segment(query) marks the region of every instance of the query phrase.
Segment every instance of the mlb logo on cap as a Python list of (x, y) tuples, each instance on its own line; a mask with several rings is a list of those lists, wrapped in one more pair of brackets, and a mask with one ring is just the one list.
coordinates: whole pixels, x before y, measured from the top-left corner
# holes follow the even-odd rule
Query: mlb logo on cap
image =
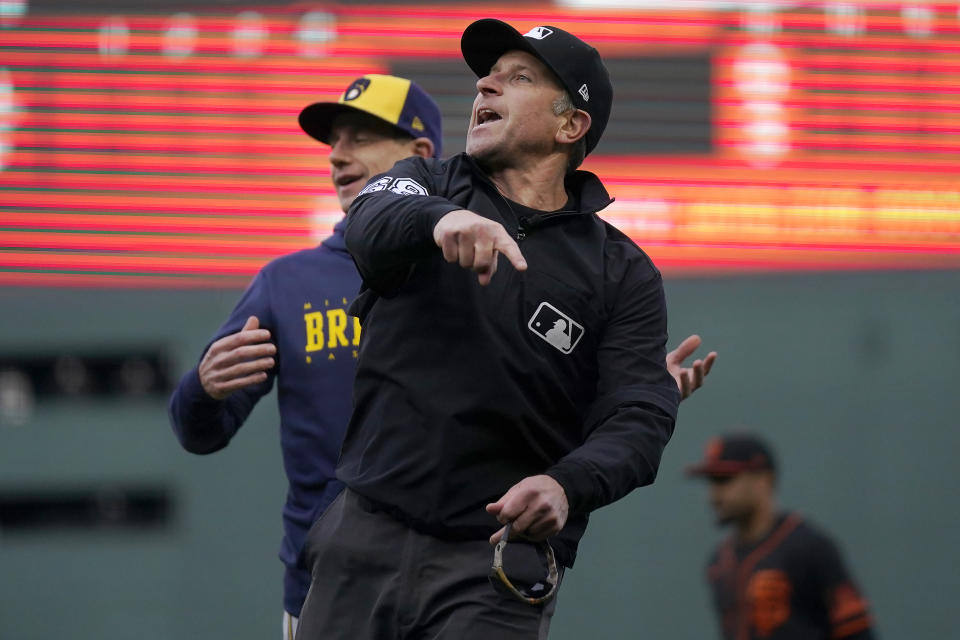
[(525, 37), (533, 38), (537, 40), (541, 40), (552, 34), (553, 30), (548, 27), (539, 26), (535, 27), (525, 34), (524, 33)]

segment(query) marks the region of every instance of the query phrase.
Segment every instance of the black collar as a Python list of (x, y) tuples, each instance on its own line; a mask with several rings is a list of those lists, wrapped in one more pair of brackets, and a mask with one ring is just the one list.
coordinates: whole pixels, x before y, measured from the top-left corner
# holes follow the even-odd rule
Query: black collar
[[(565, 187), (569, 197), (567, 204), (563, 209), (553, 212), (539, 212), (535, 210), (534, 218), (539, 217), (544, 218), (577, 213), (582, 214), (593, 214), (609, 206), (614, 200), (609, 195), (599, 178), (591, 172), (578, 170), (566, 176), (565, 181)], [(463, 157), (476, 176), (496, 190), (496, 187), (487, 175), (474, 159), (465, 153), (461, 153)]]

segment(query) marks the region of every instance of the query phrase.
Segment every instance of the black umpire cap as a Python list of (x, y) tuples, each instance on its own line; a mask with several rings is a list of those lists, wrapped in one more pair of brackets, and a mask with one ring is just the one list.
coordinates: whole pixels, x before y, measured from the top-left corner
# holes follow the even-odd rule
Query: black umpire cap
[(598, 142), (609, 120), (613, 93), (609, 75), (596, 49), (568, 32), (554, 26), (538, 26), (523, 34), (505, 22), (489, 18), (476, 21), (467, 27), (461, 38), (461, 48), (464, 59), (478, 77), (485, 77), (496, 62), (505, 53), (512, 50), (526, 51), (539, 59), (552, 71), (569, 94), (575, 107), (588, 113), (591, 118), (591, 126), (586, 135), (586, 153), (590, 153)]

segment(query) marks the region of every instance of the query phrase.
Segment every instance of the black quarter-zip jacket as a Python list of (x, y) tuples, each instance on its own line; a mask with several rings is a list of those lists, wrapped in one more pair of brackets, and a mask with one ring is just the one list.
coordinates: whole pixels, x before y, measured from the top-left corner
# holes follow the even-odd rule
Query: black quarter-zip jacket
[[(336, 474), (346, 485), (419, 530), (450, 539), (485, 539), (501, 526), (484, 509), (524, 477), (547, 473), (563, 487), (571, 510), (566, 527), (551, 541), (562, 564), (571, 566), (590, 511), (617, 500), (635, 488), (653, 482), (663, 450), (673, 432), (679, 400), (678, 386), (665, 368), (667, 319), (661, 275), (650, 260), (630, 239), (595, 214), (612, 201), (598, 178), (580, 170), (567, 179), (568, 205), (558, 212), (538, 212), (507, 201), (468, 155), (461, 154), (445, 161), (410, 158), (370, 181), (351, 206), (345, 240), (364, 280), (364, 291), (351, 309), (363, 324), (353, 409)], [(501, 255), (491, 283), (481, 288), (474, 273), (444, 260), (432, 232), (442, 215), (464, 208), (502, 224), (517, 240), (529, 268), (520, 273)]]

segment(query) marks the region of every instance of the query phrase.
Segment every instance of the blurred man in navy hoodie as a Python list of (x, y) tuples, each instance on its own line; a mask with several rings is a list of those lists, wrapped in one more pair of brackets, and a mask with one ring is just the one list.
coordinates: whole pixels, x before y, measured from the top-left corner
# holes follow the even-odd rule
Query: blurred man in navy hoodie
[[(183, 377), (170, 401), (170, 416), (176, 435), (185, 449), (198, 454), (212, 453), (226, 446), (258, 402), (277, 382), (282, 452), (289, 488), (283, 512), (284, 535), (279, 556), (286, 567), (284, 582), (284, 638), (292, 638), (310, 582), (309, 570), (297, 563), (307, 530), (343, 487), (333, 474), (351, 408), (351, 394), (360, 335), (359, 322), (345, 311), (360, 289), (360, 277), (344, 244), (342, 220), (319, 246), (283, 256), (267, 264), (256, 276), (224, 324), (216, 332), (198, 365)], [(370, 177), (389, 169), (397, 161), (410, 156), (439, 157), (441, 150), (441, 117), (438, 107), (426, 92), (408, 79), (382, 75), (368, 75), (354, 80), (337, 102), (316, 103), (304, 108), (298, 120), (306, 133), (330, 146), (331, 177), (344, 213)]]

